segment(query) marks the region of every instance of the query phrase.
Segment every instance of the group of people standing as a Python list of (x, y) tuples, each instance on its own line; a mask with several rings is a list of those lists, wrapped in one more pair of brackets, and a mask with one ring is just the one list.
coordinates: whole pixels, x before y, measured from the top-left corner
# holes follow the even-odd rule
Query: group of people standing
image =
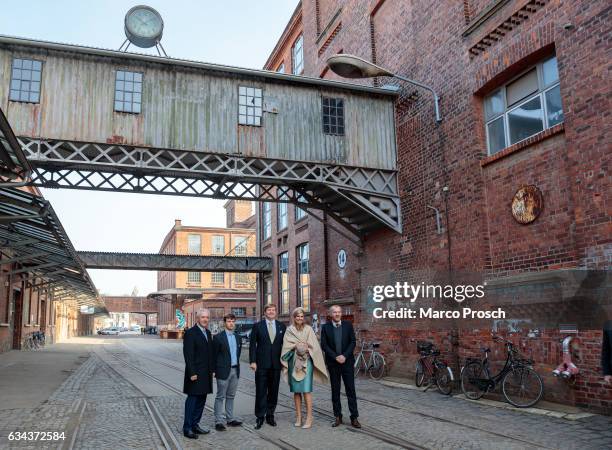
[[(251, 331), (249, 351), (250, 368), (254, 371), (256, 388), (255, 411), (256, 420), (255, 429), (259, 429), (266, 423), (271, 426), (277, 426), (274, 414), (277, 405), (281, 372), (286, 378), (294, 399), (296, 414), (294, 426), (306, 429), (311, 428), (313, 423), (312, 392), (315, 381), (325, 384), (331, 381), (333, 410), (335, 419), (331, 426), (336, 427), (342, 424), (342, 408), (340, 398), (341, 382), (344, 382), (350, 413), (350, 420), (353, 427), (362, 428), (359, 422), (353, 370), (356, 339), (352, 324), (342, 320), (342, 308), (336, 305), (330, 308), (331, 321), (322, 326), (320, 344), (312, 327), (305, 322), (305, 311), (297, 307), (292, 314), (292, 324), (288, 327), (277, 319), (276, 305), (269, 304), (264, 307), (264, 319), (256, 323)], [(238, 426), (243, 423), (234, 415), (233, 407), (240, 371), (241, 337), (234, 332), (236, 317), (231, 313), (224, 317), (224, 330), (213, 337), (208, 329), (209, 311), (204, 309), (198, 312), (197, 323), (185, 333), (183, 347), (185, 363), (184, 391), (187, 395), (183, 430), (185, 437), (197, 439), (198, 434), (207, 434), (210, 430), (200, 424), (207, 394), (212, 393), (213, 372), (217, 381), (217, 392), (214, 406), (215, 430), (225, 431), (227, 426)], [(306, 406), (306, 418), (302, 417), (302, 403)]]

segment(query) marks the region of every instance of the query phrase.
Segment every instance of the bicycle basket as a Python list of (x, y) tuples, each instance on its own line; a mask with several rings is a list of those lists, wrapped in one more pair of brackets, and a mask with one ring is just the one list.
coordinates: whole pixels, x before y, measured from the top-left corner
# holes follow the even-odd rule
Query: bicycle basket
[(426, 341), (417, 341), (417, 351), (420, 353), (430, 353), (433, 349), (434, 346), (432, 342)]

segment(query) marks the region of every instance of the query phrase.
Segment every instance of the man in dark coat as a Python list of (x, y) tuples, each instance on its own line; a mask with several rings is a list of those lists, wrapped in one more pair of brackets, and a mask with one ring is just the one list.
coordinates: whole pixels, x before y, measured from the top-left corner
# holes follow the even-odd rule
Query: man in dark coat
[(249, 354), (250, 366), (255, 372), (256, 393), (255, 408), (256, 422), (255, 429), (260, 429), (265, 421), (272, 426), (276, 426), (274, 414), (277, 403), (281, 370), (281, 364), (280, 360), (283, 340), (286, 327), (283, 323), (276, 320), (276, 306), (268, 303), (264, 308), (265, 318), (255, 324), (251, 332)]
[(607, 383), (612, 383), (612, 320), (608, 320), (604, 325), (603, 330), (602, 348), (601, 359), (601, 363), (603, 371), (604, 379)]
[(223, 317), (224, 325), (224, 330), (214, 336), (213, 340), (215, 359), (215, 375), (217, 382), (217, 391), (214, 405), (215, 427), (216, 431), (225, 431), (226, 427), (224, 423), (223, 410), (223, 405), (225, 402), (225, 421), (229, 427), (235, 427), (239, 426), (243, 423), (234, 416), (234, 400), (238, 385), (238, 381), (240, 374), (240, 357), (242, 344), (240, 335), (235, 332), (236, 316), (233, 314), (228, 314)]
[(354, 377), (354, 357), (353, 353), (356, 345), (356, 339), (352, 324), (346, 320), (342, 320), (342, 310), (340, 306), (334, 305), (329, 309), (332, 321), (324, 324), (321, 330), (321, 345), (329, 372), (332, 392), (332, 400), (335, 419), (331, 426), (336, 427), (342, 424), (342, 416), (340, 396), (341, 380), (343, 380), (349, 407), (352, 427), (361, 428), (358, 418), (358, 413)]
[(213, 352), (213, 339), (208, 327), (210, 313), (206, 308), (197, 312), (197, 323), (185, 332), (183, 340), (183, 353), (185, 361), (184, 387), (183, 392), (187, 394), (185, 405), (185, 414), (183, 428), (184, 436), (196, 440), (199, 434), (206, 434), (211, 431), (207, 428), (199, 425), (203, 412), (207, 395), (213, 392), (212, 375), (214, 369)]

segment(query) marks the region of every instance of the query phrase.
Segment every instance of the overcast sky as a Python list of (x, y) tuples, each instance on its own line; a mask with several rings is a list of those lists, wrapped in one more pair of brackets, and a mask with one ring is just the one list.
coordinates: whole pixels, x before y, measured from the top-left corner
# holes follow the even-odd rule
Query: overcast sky
[[(0, 15), (0, 34), (114, 49), (118, 49), (124, 40), (124, 15), (133, 5), (146, 4), (158, 10), (164, 19), (164, 32), (162, 43), (169, 56), (252, 68), (261, 68), (277, 41), (299, 0), (225, 0), (221, 2), (209, 0), (141, 0), (131, 1), (109, 0), (100, 1), (64, 0), (22, 0), (7, 2)], [(126, 252), (157, 252), (165, 235), (173, 225), (176, 218), (182, 219), (183, 224), (202, 226), (225, 226), (224, 201), (162, 196), (62, 190), (44, 190), (44, 195), (52, 204), (77, 250), (121, 251)], [(97, 287), (102, 293), (118, 295), (130, 294), (135, 286), (141, 296), (156, 290), (156, 272), (89, 270)], [(155, 49), (136, 49), (141, 53), (155, 53)], [(137, 51), (132, 45), (129, 51)]]

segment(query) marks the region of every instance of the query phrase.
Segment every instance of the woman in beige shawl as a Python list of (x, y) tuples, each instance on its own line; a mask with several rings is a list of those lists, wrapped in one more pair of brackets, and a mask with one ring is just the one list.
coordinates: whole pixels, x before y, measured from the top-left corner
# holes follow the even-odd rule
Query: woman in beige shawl
[[(296, 427), (311, 428), (313, 419), (312, 410), (312, 398), (313, 378), (320, 383), (328, 383), (328, 374), (320, 345), (311, 326), (305, 323), (304, 312), (303, 308), (297, 308), (292, 312), (293, 323), (285, 332), (281, 354), (281, 362), (283, 366), (283, 374), (288, 380), (291, 392), (293, 392), (296, 412)], [(306, 420), (303, 426), (301, 416), (302, 393), (306, 404), (307, 414)]]

